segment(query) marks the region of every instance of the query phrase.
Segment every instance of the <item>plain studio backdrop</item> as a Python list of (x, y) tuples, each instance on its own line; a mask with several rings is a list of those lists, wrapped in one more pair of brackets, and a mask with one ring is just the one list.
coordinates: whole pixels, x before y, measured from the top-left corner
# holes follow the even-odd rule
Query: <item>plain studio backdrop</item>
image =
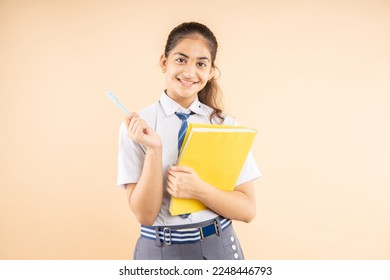
[(236, 117), (240, 124), (256, 128), (258, 132), (252, 151), (264, 176), (255, 183), (257, 202), (257, 215), (251, 223), (234, 222), (248, 259), (390, 259), (390, 253), (390, 78), (390, 1), (381, 0), (332, 0), (184, 1), (0, 0), (0, 259), (130, 259), (139, 231), (139, 226), (128, 206), (125, 192), (116, 186), (118, 130), (124, 115), (105, 95), (106, 91), (113, 91), (129, 110), (137, 111), (157, 100), (166, 84), (158, 62), (170, 30), (184, 21), (198, 21), (210, 26), (221, 44), (216, 62), (222, 74), (219, 82), (224, 94), (226, 113)]

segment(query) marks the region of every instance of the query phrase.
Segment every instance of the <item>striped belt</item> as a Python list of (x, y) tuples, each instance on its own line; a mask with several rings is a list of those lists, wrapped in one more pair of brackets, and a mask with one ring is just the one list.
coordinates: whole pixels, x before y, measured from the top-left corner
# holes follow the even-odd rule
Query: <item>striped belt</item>
[(229, 219), (219, 217), (211, 221), (210, 221), (204, 225), (201, 222), (200, 226), (194, 226), (190, 228), (182, 228), (179, 226), (166, 227), (162, 226), (147, 226), (141, 225), (141, 236), (145, 238), (153, 240), (157, 240), (157, 236), (159, 239), (159, 241), (167, 245), (174, 244), (193, 243), (198, 242), (209, 236), (216, 234), (219, 235), (220, 232), (231, 225), (232, 221)]

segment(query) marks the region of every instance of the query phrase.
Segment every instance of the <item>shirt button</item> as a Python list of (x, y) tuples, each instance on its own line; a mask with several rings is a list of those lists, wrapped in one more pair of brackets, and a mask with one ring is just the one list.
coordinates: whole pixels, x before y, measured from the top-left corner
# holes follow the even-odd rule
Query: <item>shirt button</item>
[(233, 244), (232, 247), (233, 250), (236, 250), (236, 245)]
[(232, 235), (231, 237), (231, 241), (234, 242), (235, 240), (235, 239)]
[(234, 255), (235, 260), (236, 259), (238, 259), (238, 254), (236, 252)]

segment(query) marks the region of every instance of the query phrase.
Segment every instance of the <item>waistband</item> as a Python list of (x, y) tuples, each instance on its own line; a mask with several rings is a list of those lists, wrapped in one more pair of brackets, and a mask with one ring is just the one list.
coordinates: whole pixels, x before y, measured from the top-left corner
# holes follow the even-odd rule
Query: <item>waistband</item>
[(228, 227), (232, 224), (232, 220), (222, 217), (217, 217), (215, 219), (200, 223), (191, 225), (177, 226), (147, 226), (141, 225), (141, 236), (148, 239), (155, 240), (159, 243), (163, 243), (166, 245), (174, 244), (193, 243), (198, 242), (209, 236), (216, 234), (219, 235), (222, 230)]

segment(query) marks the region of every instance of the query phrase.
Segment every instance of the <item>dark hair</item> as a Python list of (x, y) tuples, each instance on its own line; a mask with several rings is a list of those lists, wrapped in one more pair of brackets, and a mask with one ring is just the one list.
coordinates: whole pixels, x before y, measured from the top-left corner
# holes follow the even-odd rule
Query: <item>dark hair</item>
[[(182, 40), (189, 37), (196, 35), (201, 36), (206, 42), (209, 48), (211, 56), (211, 67), (216, 67), (214, 63), (216, 57), (218, 45), (216, 38), (210, 29), (206, 26), (200, 23), (194, 22), (186, 22), (179, 25), (172, 30), (169, 35), (166, 43), (164, 55), (167, 57), (173, 48)], [(214, 110), (210, 117), (210, 123), (214, 116), (217, 116), (221, 121), (225, 119), (222, 115), (222, 94), (217, 83), (216, 79), (212, 78), (212, 79), (208, 81), (204, 88), (198, 92), (199, 101), (209, 106)]]

